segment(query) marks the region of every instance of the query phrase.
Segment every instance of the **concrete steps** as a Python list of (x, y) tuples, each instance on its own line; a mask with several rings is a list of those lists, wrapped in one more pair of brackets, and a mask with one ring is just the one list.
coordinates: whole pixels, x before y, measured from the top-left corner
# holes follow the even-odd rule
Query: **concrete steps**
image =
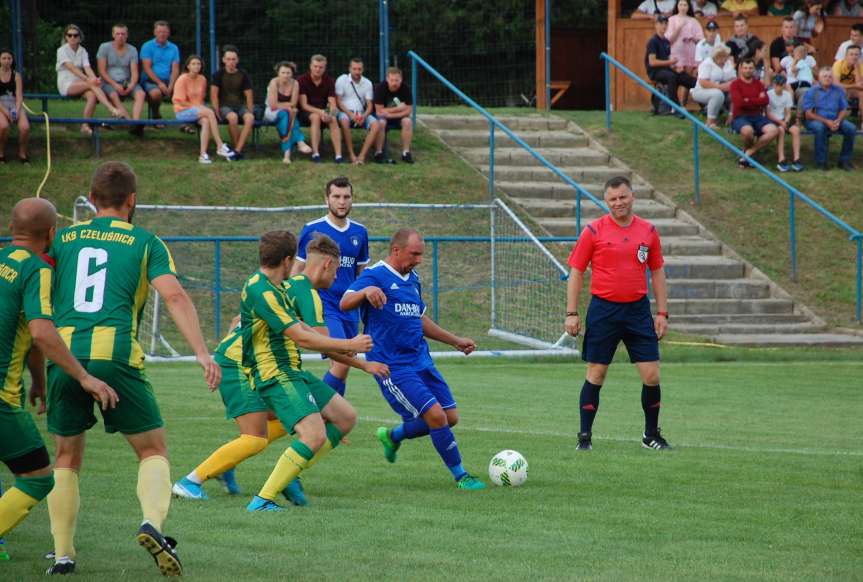
[[(654, 225), (661, 236), (689, 236), (696, 235), (700, 232), (698, 226), (678, 219), (657, 219), (649, 221)], [(577, 233), (574, 217), (554, 218), (544, 217), (535, 220), (553, 236), (576, 236), (581, 233)]]
[[(567, 148), (588, 147), (589, 143), (587, 136), (564, 131), (523, 131), (517, 133), (518, 137), (533, 148)], [(488, 147), (490, 139), (490, 135), (487, 131), (482, 133), (475, 130), (457, 129), (443, 129), (437, 132), (438, 136), (453, 147), (465, 148)], [(520, 148), (522, 147), (501, 131), (495, 131), (495, 149), (503, 149)]]
[[(496, 167), (495, 186), (512, 197), (535, 199), (564, 200), (570, 202), (574, 207), (576, 199), (576, 192), (574, 188), (549, 172), (543, 181), (522, 181), (512, 182), (505, 180), (501, 180)], [(576, 180), (583, 188), (601, 200), (604, 194), (604, 183), (587, 182)], [(652, 199), (654, 191), (651, 186), (635, 183), (633, 188), (636, 198), (640, 200)], [(596, 218), (605, 212), (588, 200), (583, 199), (582, 210), (587, 211), (592, 208)]]
[[(511, 196), (511, 200), (526, 210), (534, 217), (558, 217), (566, 215), (575, 217), (576, 207), (576, 200), (571, 197), (558, 199)], [(639, 199), (635, 201), (634, 210), (638, 216), (651, 220), (659, 218), (675, 218), (675, 209), (650, 199)], [(581, 211), (583, 220), (594, 220), (606, 212), (589, 201), (582, 200)], [(501, 186), (505, 191), (506, 189), (502, 184)]]
[[(574, 148), (536, 148), (536, 151), (550, 163), (556, 166), (592, 166), (608, 164), (609, 160), (609, 154), (587, 147), (576, 147)], [(495, 151), (495, 164), (505, 166), (534, 166), (543, 167), (540, 161), (535, 158), (531, 153), (523, 149), (506, 148)], [(475, 165), (489, 165), (489, 147), (469, 147), (467, 148), (457, 148), (460, 153), (466, 160)]]
[[(560, 180), (548, 169), (544, 167), (524, 166), (513, 166), (501, 165), (496, 157), (495, 176), (496, 183), (499, 187), (501, 182), (506, 182), (512, 185), (520, 183), (547, 182), (551, 184), (559, 184)], [(595, 166), (558, 166), (558, 169), (585, 187), (589, 184), (600, 184), (599, 188), (610, 178), (621, 175), (631, 178), (633, 174), (628, 169), (609, 165), (597, 165)], [(488, 176), (490, 167), (486, 164), (480, 164), (476, 166), (484, 175)]]
[[(474, 130), (478, 132), (484, 131), (488, 133), (489, 123), (483, 116), (477, 115), (419, 115), (417, 119), (434, 130)], [(501, 116), (496, 119), (518, 134), (525, 131), (566, 131), (569, 125), (567, 121), (558, 117), (538, 115), (526, 115), (522, 116)], [(498, 130), (495, 134), (504, 134)]]

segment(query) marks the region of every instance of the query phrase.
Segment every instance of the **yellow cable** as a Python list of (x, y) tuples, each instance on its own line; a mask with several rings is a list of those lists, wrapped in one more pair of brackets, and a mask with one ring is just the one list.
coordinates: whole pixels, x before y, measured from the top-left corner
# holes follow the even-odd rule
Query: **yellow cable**
[(726, 345), (714, 343), (706, 342), (677, 341), (667, 341), (663, 343), (674, 345), (702, 347), (726, 348), (731, 347)]
[[(50, 119), (46, 111), (37, 112), (33, 111), (26, 103), (22, 101), (22, 105), (26, 111), (34, 115), (38, 115), (41, 113), (45, 120), (46, 148), (46, 159), (47, 161), (45, 174), (35, 194), (35, 198), (40, 198), (42, 190), (50, 175), (52, 167), (50, 132)], [(57, 216), (74, 224), (74, 219), (57, 212)]]

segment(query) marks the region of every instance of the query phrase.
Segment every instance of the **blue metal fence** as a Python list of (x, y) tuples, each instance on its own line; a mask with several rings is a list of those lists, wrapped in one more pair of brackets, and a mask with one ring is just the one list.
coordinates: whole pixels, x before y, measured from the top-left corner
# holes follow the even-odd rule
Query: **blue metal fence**
[(657, 90), (621, 63), (606, 53), (600, 53), (604, 62), (606, 107), (606, 129), (612, 132), (611, 86), (611, 67), (614, 67), (690, 121), (693, 128), (693, 151), (694, 197), (697, 205), (701, 205), (700, 186), (700, 156), (698, 144), (701, 130), (739, 157), (743, 157), (762, 174), (787, 191), (789, 196), (789, 255), (791, 276), (792, 280), (797, 280), (797, 253), (796, 204), (797, 200), (803, 202), (846, 233), (851, 242), (856, 245), (856, 292), (855, 317), (857, 322), (861, 323), (863, 307), (863, 233), (850, 225), (768, 169), (729, 141), (723, 136)]

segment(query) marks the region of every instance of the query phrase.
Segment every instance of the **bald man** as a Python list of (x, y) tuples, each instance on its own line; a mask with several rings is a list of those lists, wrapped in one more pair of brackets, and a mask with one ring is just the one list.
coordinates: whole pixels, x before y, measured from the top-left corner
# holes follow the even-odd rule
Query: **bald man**
[(40, 414), (45, 410), (44, 354), (80, 382), (82, 388), (101, 404), (103, 409), (115, 406), (118, 396), (108, 385), (88, 374), (67, 348), (54, 326), (51, 299), (52, 269), (38, 256), (47, 250), (55, 234), (56, 210), (50, 202), (36, 198), (26, 198), (13, 207), (11, 225), (12, 243), (0, 251), (0, 458), (15, 476), (15, 483), (0, 499), (0, 536), (6, 534), (27, 516), (31, 508), (48, 495), (55, 484), (48, 452), (31, 416), (24, 408), (23, 371), (26, 362), (31, 372), (32, 382), (30, 397), (31, 404), (41, 401)]

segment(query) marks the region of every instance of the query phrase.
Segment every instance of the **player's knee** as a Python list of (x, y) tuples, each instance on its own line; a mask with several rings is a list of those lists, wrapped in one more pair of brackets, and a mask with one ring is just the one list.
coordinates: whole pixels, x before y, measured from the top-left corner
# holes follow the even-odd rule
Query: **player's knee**
[(325, 431), (322, 426), (322, 430), (318, 431), (313, 431), (306, 435), (302, 439), (307, 445), (311, 449), (316, 452), (321, 449), (327, 440), (327, 436)]
[(457, 425), (460, 419), (458, 410), (454, 408), (445, 410), (445, 412), (448, 424), (451, 428)]
[(439, 405), (436, 405), (423, 415), (423, 418), (432, 430), (433, 429), (442, 428), (448, 425), (448, 421), (447, 416), (443, 410)]
[(401, 119), (401, 125), (402, 129), (411, 129), (412, 127), (412, 121), (410, 117), (406, 117)]

